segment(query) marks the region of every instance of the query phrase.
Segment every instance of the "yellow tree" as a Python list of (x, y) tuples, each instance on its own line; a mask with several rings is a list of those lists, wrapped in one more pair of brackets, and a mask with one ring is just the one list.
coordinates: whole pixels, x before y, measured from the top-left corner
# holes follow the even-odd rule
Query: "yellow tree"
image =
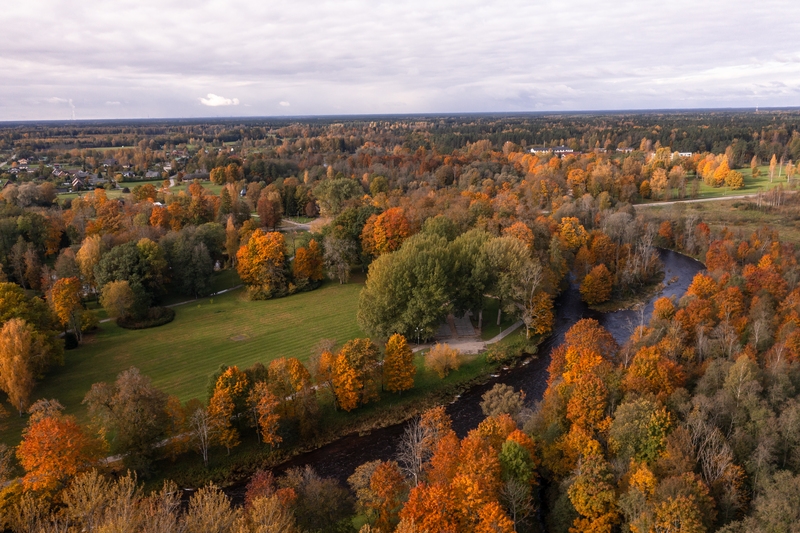
[(81, 332), (79, 316), (79, 312), (81, 308), (81, 282), (75, 277), (57, 279), (51, 288), (48, 300), (51, 308), (61, 323), (66, 328), (70, 326), (78, 339), (81, 339)]
[(416, 368), (413, 362), (413, 353), (404, 336), (398, 334), (394, 334), (388, 339), (385, 349), (385, 356), (383, 364), (384, 388), (391, 392), (401, 392), (413, 388)]
[(332, 380), (337, 401), (339, 407), (348, 412), (356, 408), (359, 403), (360, 393), (363, 388), (363, 383), (358, 379), (358, 374), (351, 364), (345, 354), (341, 353), (335, 357)]
[(96, 283), (94, 275), (94, 268), (100, 261), (102, 254), (102, 248), (101, 237), (98, 235), (90, 235), (85, 238), (79, 250), (76, 255), (76, 258), (84, 283), (96, 289)]
[(777, 159), (775, 154), (773, 154), (771, 159), (770, 161), (769, 170), (770, 178), (770, 182), (772, 182), (774, 178), (775, 170), (777, 166)]
[(0, 331), (0, 387), (8, 396), (8, 401), (16, 407), (21, 417), (28, 404), (34, 385), (34, 377), (31, 364), (31, 360), (44, 354), (44, 346), (31, 327), (23, 319), (13, 318), (6, 322)]
[(587, 444), (583, 452), (576, 478), (568, 490), (568, 496), (579, 516), (574, 522), (569, 533), (610, 533), (618, 519), (616, 496), (613, 483), (613, 476), (610, 472), (608, 464), (602, 454), (599, 443), (592, 439)]
[(585, 229), (580, 223), (579, 219), (575, 217), (566, 217), (561, 219), (561, 222), (559, 228), (559, 234), (566, 247), (571, 250), (576, 250), (588, 242), (588, 234)]

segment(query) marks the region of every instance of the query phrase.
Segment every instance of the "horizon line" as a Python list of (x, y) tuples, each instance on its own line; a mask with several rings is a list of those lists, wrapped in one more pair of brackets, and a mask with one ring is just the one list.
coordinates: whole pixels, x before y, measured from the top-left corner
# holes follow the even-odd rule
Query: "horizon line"
[(341, 118), (345, 119), (382, 118), (447, 117), (472, 116), (496, 116), (500, 117), (527, 116), (572, 115), (666, 114), (673, 113), (751, 112), (800, 111), (800, 106), (786, 106), (766, 107), (760, 106), (736, 107), (665, 108), (647, 108), (592, 110), (511, 111), (445, 112), (378, 113), (312, 114), (284, 115), (247, 115), (180, 117), (132, 117), (77, 119), (20, 119), (0, 120), (0, 125), (56, 123), (61, 124), (75, 124), (84, 123), (134, 121), (138, 122), (159, 121), (177, 122), (182, 121), (222, 121), (245, 120), (249, 121), (268, 120), (275, 121), (284, 120), (320, 120)]

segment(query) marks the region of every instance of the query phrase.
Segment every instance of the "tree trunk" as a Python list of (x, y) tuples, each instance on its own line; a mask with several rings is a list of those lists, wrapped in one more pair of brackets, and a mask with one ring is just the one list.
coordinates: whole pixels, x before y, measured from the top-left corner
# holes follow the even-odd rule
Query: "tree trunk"
[(481, 333), (482, 331), (482, 308), (479, 312), (478, 317), (478, 332)]
[(502, 302), (501, 300), (499, 303), (497, 319), (497, 326), (500, 326), (501, 322), (502, 304), (501, 306)]

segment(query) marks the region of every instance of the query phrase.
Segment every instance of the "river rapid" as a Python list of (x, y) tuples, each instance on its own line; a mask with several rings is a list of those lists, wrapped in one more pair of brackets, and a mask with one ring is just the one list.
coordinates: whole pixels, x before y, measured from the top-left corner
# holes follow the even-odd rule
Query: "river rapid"
[[(680, 298), (686, 291), (694, 276), (705, 268), (703, 264), (687, 256), (668, 250), (659, 250), (664, 269), (664, 289), (648, 301), (642, 311), (626, 310), (604, 313), (591, 310), (581, 299), (577, 286), (573, 284), (555, 300), (555, 321), (553, 333), (539, 345), (539, 355), (515, 367), (492, 376), (484, 383), (472, 387), (447, 406), (447, 411), (453, 421), (453, 427), (459, 437), (463, 437), (483, 420), (484, 416), (480, 408), (481, 396), (497, 383), (509, 384), (516, 390), (523, 390), (526, 395), (526, 402), (530, 404), (541, 399), (545, 390), (551, 350), (563, 342), (565, 333), (578, 321), (584, 318), (593, 318), (610, 331), (620, 345), (624, 343), (638, 324), (648, 322), (653, 309), (653, 301), (662, 296)], [(396, 455), (397, 448), (407, 423), (402, 423), (374, 430), (365, 435), (354, 434), (346, 436), (315, 450), (298, 455), (274, 469), (276, 475), (292, 467), (312, 466), (321, 476), (334, 478), (344, 483), (358, 466), (368, 461), (393, 459)], [(231, 490), (232, 497), (243, 496), (243, 487), (236, 487)]]

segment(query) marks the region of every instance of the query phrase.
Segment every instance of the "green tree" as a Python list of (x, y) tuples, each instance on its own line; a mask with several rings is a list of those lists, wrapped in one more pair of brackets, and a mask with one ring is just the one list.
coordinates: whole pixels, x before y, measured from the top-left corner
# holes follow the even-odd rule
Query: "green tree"
[(168, 426), (167, 395), (153, 386), (149, 378), (141, 374), (138, 369), (133, 367), (119, 374), (114, 384), (95, 383), (83, 400), (90, 414), (103, 429), (107, 435), (112, 436), (112, 449), (116, 452), (125, 454), (124, 461), (129, 468), (147, 472), (155, 450), (154, 445), (164, 438)]

